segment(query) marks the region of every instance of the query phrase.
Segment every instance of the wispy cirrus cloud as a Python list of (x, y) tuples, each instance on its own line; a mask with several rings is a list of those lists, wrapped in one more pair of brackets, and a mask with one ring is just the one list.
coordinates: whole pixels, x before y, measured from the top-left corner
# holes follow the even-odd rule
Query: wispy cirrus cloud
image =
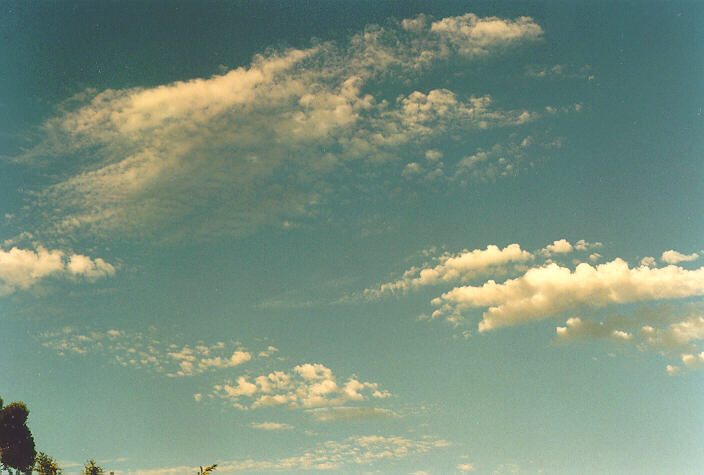
[[(506, 19), (469, 14), (437, 20), (422, 16), (383, 26), (370, 26), (341, 43), (318, 43), (308, 48), (271, 51), (256, 56), (250, 64), (219, 75), (153, 87), (83, 92), (64, 104), (56, 116), (46, 121), (40, 130), (41, 140), (16, 161), (70, 165), (57, 182), (32, 193), (36, 215), (43, 215), (53, 233), (72, 232), (181, 235), (195, 230), (246, 233), (262, 225), (280, 223), (289, 218), (307, 216), (330, 192), (323, 179), (334, 172), (349, 173), (360, 160), (371, 167), (391, 163), (401, 173), (408, 164), (399, 162), (399, 151), (404, 147), (421, 145), (454, 130), (478, 130), (500, 127), (515, 127), (537, 120), (544, 112), (502, 109), (490, 95), (464, 96), (443, 87), (415, 90), (406, 85), (453, 56), (470, 61), (542, 39), (543, 29), (531, 18)], [(395, 88), (394, 99), (387, 98), (389, 86)]]

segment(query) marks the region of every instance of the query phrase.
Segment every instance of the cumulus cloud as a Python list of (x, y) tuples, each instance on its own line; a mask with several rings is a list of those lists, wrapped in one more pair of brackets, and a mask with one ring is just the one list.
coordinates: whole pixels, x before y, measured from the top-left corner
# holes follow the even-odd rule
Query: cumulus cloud
[(404, 272), (402, 279), (382, 284), (379, 288), (365, 289), (365, 295), (372, 297), (381, 295), (385, 293), (396, 293), (418, 288), (423, 286), (466, 281), (488, 272), (497, 272), (501, 266), (513, 263), (521, 263), (531, 260), (534, 256), (529, 252), (521, 249), (519, 244), (510, 244), (502, 249), (495, 245), (490, 245), (485, 249), (475, 249), (471, 251), (466, 250), (454, 255), (446, 254), (439, 258), (439, 263), (433, 266), (428, 265), (420, 267), (414, 267)]
[(633, 302), (684, 298), (704, 294), (704, 268), (689, 270), (674, 266), (659, 268), (642, 267), (630, 268), (626, 262), (619, 258), (595, 267), (585, 263), (578, 264), (574, 270), (553, 263), (530, 269), (520, 277), (500, 283), (490, 280), (481, 286), (470, 286), (458, 287), (433, 300), (433, 304), (440, 307), (433, 313), (433, 317), (444, 316), (452, 321), (462, 320), (461, 313), (467, 309), (487, 307), (479, 326), (480, 332), (527, 321), (543, 319), (580, 306), (602, 307), (607, 305)]
[(26, 290), (35, 285), (43, 279), (51, 276), (53, 277), (66, 278), (74, 276), (83, 277), (91, 281), (101, 278), (114, 275), (116, 267), (99, 258), (93, 259), (84, 255), (76, 254), (69, 255), (59, 250), (48, 250), (40, 246), (36, 250), (13, 247), (8, 251), (0, 249), (0, 295), (7, 295), (19, 290)]
[(569, 243), (565, 238), (555, 241), (551, 244), (545, 247), (542, 251), (545, 255), (561, 254), (565, 254), (573, 251), (574, 249), (571, 243)]
[[(490, 95), (464, 96), (445, 88), (412, 89), (407, 85), (442, 61), (457, 56), (470, 60), (541, 39), (543, 31), (531, 18), (503, 19), (470, 14), (433, 21), (423, 16), (382, 27), (370, 26), (340, 43), (319, 43), (309, 48), (272, 51), (255, 56), (250, 64), (212, 77), (181, 81), (155, 87), (97, 91), (87, 90), (63, 104), (56, 116), (46, 121), (40, 130), (43, 140), (16, 160), (58, 164), (71, 157), (72, 171), (47, 188), (33, 193), (35, 213), (46, 218), (56, 233), (76, 232), (147, 234), (161, 232), (178, 237), (198, 230), (243, 233), (261, 226), (308, 215), (329, 193), (323, 179), (334, 170), (351, 169), (345, 164), (361, 160), (374, 165), (398, 161), (400, 146), (423, 146), (432, 139), (453, 131), (517, 126), (537, 119), (542, 113), (525, 110), (502, 110)], [(395, 89), (395, 100), (376, 85), (382, 79)], [(438, 152), (428, 152), (427, 160), (437, 160)]]
[(661, 260), (668, 264), (676, 264), (682, 262), (688, 262), (693, 261), (699, 258), (699, 254), (695, 252), (689, 255), (686, 255), (674, 250), (669, 250), (662, 253)]
[(359, 402), (371, 399), (382, 399), (392, 396), (389, 392), (379, 389), (378, 383), (362, 382), (352, 376), (343, 383), (339, 382), (330, 369), (321, 364), (305, 364), (295, 366), (291, 372), (277, 371), (255, 377), (241, 376), (235, 380), (213, 386), (213, 395), (230, 402), (236, 407), (243, 409), (283, 405), (293, 408), (309, 408), (327, 406), (338, 406), (353, 402)]

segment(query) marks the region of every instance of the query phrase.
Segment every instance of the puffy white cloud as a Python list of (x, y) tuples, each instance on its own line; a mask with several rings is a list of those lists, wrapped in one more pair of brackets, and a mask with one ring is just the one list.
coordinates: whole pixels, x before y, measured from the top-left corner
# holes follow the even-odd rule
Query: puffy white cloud
[(244, 409), (271, 406), (286, 405), (293, 408), (309, 408), (325, 406), (336, 406), (373, 399), (381, 399), (391, 396), (387, 391), (380, 390), (377, 383), (362, 382), (353, 377), (348, 378), (344, 384), (338, 384), (337, 380), (330, 369), (321, 364), (306, 364), (295, 366), (291, 372), (276, 371), (255, 377), (251, 380), (245, 376), (240, 376), (235, 383), (227, 382), (213, 386), (213, 395), (229, 401), (236, 407)]
[[(489, 96), (460, 96), (445, 88), (411, 89), (408, 81), (433, 68), (437, 62), (458, 55), (470, 58), (497, 53), (515, 45), (540, 39), (543, 29), (530, 18), (505, 19), (468, 14), (434, 21), (422, 16), (384, 27), (370, 26), (341, 43), (320, 43), (308, 48), (258, 54), (250, 64), (212, 77), (181, 81), (155, 87), (100, 91), (88, 90), (69, 101), (58, 115), (45, 122), (41, 130), (44, 140), (17, 160), (41, 162), (79, 156), (79, 167), (35, 195), (34, 209), (51, 221), (53, 232), (126, 233), (140, 235), (162, 232), (175, 239), (198, 232), (247, 233), (261, 225), (274, 224), (307, 214), (325, 198), (326, 186), (312, 186), (353, 160), (366, 160), (373, 165), (398, 160), (400, 146), (425, 146), (432, 139), (455, 130), (513, 126), (535, 120), (541, 114), (525, 110), (500, 110)], [(382, 78), (390, 79), (397, 100), (386, 99), (388, 92), (374, 85)], [(437, 160), (437, 153), (428, 153), (427, 160)]]
[(528, 270), (524, 275), (500, 284), (490, 280), (481, 286), (470, 286), (458, 287), (433, 300), (433, 304), (440, 307), (433, 313), (433, 317), (443, 316), (456, 321), (461, 319), (461, 312), (470, 308), (488, 307), (479, 326), (480, 332), (532, 320), (539, 320), (581, 306), (601, 307), (605, 305), (654, 300), (683, 298), (704, 294), (704, 268), (689, 270), (674, 266), (659, 268), (640, 267), (631, 268), (621, 258), (594, 267), (585, 263), (578, 264), (574, 271), (553, 263)]
[(476, 470), (472, 463), (465, 463), (457, 465), (456, 469), (462, 472), (474, 471)]
[(91, 280), (95, 280), (99, 278), (114, 275), (115, 271), (114, 266), (106, 262), (100, 258), (92, 259), (86, 256), (78, 254), (74, 254), (69, 257), (69, 261), (67, 267), (70, 273), (83, 276)]
[(114, 275), (115, 271), (114, 266), (99, 258), (94, 259), (78, 254), (67, 255), (61, 250), (48, 250), (40, 246), (35, 250), (13, 247), (8, 251), (0, 249), (0, 295), (7, 295), (17, 290), (26, 290), (48, 276), (59, 277), (81, 276), (92, 281), (102, 277)]
[(687, 367), (701, 369), (699, 368), (704, 368), (704, 352), (697, 354), (682, 354), (682, 361)]
[(662, 253), (661, 260), (664, 262), (670, 264), (676, 264), (682, 262), (688, 262), (693, 261), (699, 258), (699, 254), (695, 252), (689, 255), (686, 255), (674, 250), (669, 250)]
[(657, 265), (656, 260), (654, 257), (645, 257), (640, 260), (641, 265), (649, 267), (654, 267)]
[(575, 249), (573, 247), (565, 238), (557, 240), (543, 249), (542, 252), (547, 255), (559, 254), (563, 254), (571, 252)]
[(513, 263), (521, 263), (532, 259), (533, 255), (529, 252), (521, 249), (518, 244), (510, 244), (502, 249), (495, 245), (490, 245), (485, 249), (475, 249), (471, 251), (466, 250), (456, 255), (446, 254), (439, 259), (440, 263), (432, 267), (428, 265), (419, 268), (414, 267), (404, 272), (402, 279), (392, 282), (385, 283), (376, 289), (366, 289), (365, 294), (370, 297), (379, 296), (385, 293), (392, 293), (414, 289), (424, 286), (461, 281), (467, 281), (486, 272), (497, 272), (501, 266)]

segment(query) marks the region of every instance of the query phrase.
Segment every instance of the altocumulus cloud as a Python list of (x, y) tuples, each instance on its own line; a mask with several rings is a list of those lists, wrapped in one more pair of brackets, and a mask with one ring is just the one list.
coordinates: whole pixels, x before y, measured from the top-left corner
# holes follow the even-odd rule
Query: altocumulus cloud
[[(463, 97), (446, 88), (414, 90), (407, 83), (434, 69), (439, 62), (455, 57), (470, 61), (541, 39), (544, 30), (530, 18), (505, 19), (468, 14), (434, 21), (425, 15), (383, 27), (371, 26), (342, 43), (317, 43), (309, 48), (272, 51), (255, 56), (250, 64), (220, 75), (154, 87), (82, 92), (62, 105), (57, 115), (45, 122), (40, 130), (42, 139), (16, 161), (52, 164), (57, 167), (71, 157), (71, 171), (46, 188), (33, 192), (34, 210), (44, 216), (49, 233), (71, 233), (81, 230), (94, 233), (160, 233), (177, 237), (188, 231), (246, 233), (259, 226), (310, 214), (329, 192), (324, 178), (335, 172), (348, 172), (353, 161), (372, 165), (395, 164), (400, 175), (406, 163), (398, 163), (401, 147), (422, 145), (457, 128), (464, 130), (519, 126), (537, 119), (543, 112), (500, 109), (489, 95)], [(396, 99), (390, 101), (378, 86), (381, 81), (396, 86)]]

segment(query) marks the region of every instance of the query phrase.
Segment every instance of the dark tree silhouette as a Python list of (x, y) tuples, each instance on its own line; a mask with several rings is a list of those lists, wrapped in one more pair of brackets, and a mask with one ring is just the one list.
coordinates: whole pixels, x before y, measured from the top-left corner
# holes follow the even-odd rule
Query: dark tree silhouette
[(34, 463), (36, 454), (34, 442), (32, 435), (26, 424), (29, 413), (29, 411), (23, 402), (14, 402), (4, 407), (2, 399), (0, 397), (0, 460), (4, 466), (8, 469), (12, 468), (26, 472), (31, 470)]

